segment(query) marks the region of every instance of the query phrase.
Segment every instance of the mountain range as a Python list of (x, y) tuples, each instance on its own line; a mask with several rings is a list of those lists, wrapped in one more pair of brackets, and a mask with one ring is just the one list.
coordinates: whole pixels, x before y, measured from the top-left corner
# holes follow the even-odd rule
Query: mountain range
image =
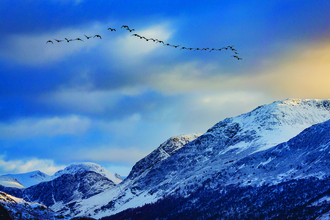
[[(167, 140), (147, 156), (136, 163), (127, 178), (118, 184), (108, 182), (99, 176), (106, 177), (93, 171), (77, 172), (73, 175), (60, 172), (60, 177), (47, 182), (42, 182), (25, 189), (21, 196), (30, 202), (37, 202), (50, 207), (65, 216), (91, 216), (95, 218), (112, 219), (245, 219), (326, 219), (330, 212), (330, 178), (329, 174), (330, 154), (330, 100), (287, 99), (258, 107), (250, 112), (234, 117), (225, 119), (217, 123), (203, 134), (180, 135)], [(93, 183), (90, 188), (81, 188), (73, 183), (86, 180)], [(65, 189), (63, 183), (72, 181), (71, 189)], [(85, 181), (84, 186), (88, 185)]]

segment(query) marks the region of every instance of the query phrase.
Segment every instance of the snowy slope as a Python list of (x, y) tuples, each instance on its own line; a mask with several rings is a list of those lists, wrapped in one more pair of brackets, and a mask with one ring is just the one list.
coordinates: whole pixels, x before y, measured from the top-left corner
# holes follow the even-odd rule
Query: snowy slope
[[(248, 157), (253, 154), (266, 151), (281, 143), (285, 142), (297, 135), (305, 129), (315, 124), (323, 122), (330, 119), (330, 100), (320, 100), (288, 99), (287, 100), (274, 102), (268, 105), (261, 106), (250, 112), (236, 117), (226, 119), (218, 123), (198, 138), (188, 143), (183, 147), (175, 151), (176, 152), (165, 160), (160, 161), (151, 167), (145, 166), (139, 166), (140, 169), (133, 169), (130, 176), (117, 186), (107, 191), (83, 201), (77, 209), (81, 210), (96, 217), (100, 217), (116, 213), (125, 209), (140, 206), (146, 203), (154, 202), (165, 195), (174, 194), (180, 192), (183, 194), (189, 192), (189, 189), (198, 186), (207, 179), (211, 179), (221, 171), (227, 172), (236, 171), (236, 168), (232, 167), (234, 163)], [(136, 164), (148, 164), (148, 159), (145, 158), (143, 163), (139, 162)], [(273, 181), (285, 181), (284, 177), (281, 179), (273, 179)], [(255, 184), (259, 184), (263, 181), (259, 179)], [(263, 161), (264, 165), (271, 161)], [(291, 177), (290, 173), (286, 175)]]
[(79, 172), (90, 171), (92, 171), (98, 173), (107, 178), (116, 184), (118, 184), (123, 181), (123, 178), (119, 177), (121, 176), (119, 175), (115, 173), (115, 174), (105, 169), (101, 166), (97, 164), (89, 162), (84, 162), (86, 163), (80, 163), (72, 164), (68, 166), (63, 170), (61, 170), (57, 172), (53, 175), (53, 178), (56, 178), (64, 174), (75, 174)]
[(128, 177), (126, 178), (131, 179), (135, 179), (139, 176), (144, 173), (146, 173), (151, 169), (157, 164), (173, 155), (174, 155), (174, 153), (185, 145), (198, 137), (202, 135), (203, 134), (186, 134), (170, 138), (159, 146), (159, 147), (144, 158), (137, 162), (133, 167)]
[(51, 210), (46, 207), (46, 206), (36, 203), (30, 203), (25, 201), (25, 200), (12, 196), (0, 191), (0, 206), (4, 207), (6, 211), (7, 215), (8, 213), (12, 219), (41, 219), (45, 220), (62, 219), (67, 219), (62, 216), (55, 213)]
[(12, 187), (19, 188), (19, 189), (26, 188), (19, 182), (18, 181), (18, 180), (13, 177), (9, 176), (0, 176), (0, 185), (1, 185), (5, 187)]
[(26, 188), (44, 181), (48, 181), (52, 179), (52, 177), (46, 174), (39, 171), (32, 171), (34, 172), (30, 172), (21, 174), (8, 174), (0, 176), (0, 185), (7, 186), (7, 187)]
[(82, 171), (80, 172), (76, 172), (73, 174), (63, 174), (53, 180), (46, 182), (42, 182), (38, 184), (25, 189), (23, 193), (23, 198), (28, 201), (35, 202), (45, 205), (55, 211), (64, 215), (68, 214), (77, 215), (81, 212), (76, 210), (74, 207), (75, 204), (79, 204), (83, 200), (103, 192), (109, 189), (114, 187), (115, 185), (112, 181), (98, 173), (91, 171)]

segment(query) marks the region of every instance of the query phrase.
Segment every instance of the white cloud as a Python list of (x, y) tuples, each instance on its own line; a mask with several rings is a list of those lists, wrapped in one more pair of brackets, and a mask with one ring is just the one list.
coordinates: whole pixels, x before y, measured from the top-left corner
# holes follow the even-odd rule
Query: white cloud
[(8, 124), (4, 123), (0, 123), (0, 139), (8, 139), (15, 138), (13, 139), (27, 138), (37, 136), (53, 136), (69, 134), (72, 135), (76, 135), (85, 133), (89, 128), (91, 123), (88, 118), (81, 117), (73, 115), (73, 116), (64, 117), (60, 118), (61, 117), (44, 118), (38, 119), (34, 118), (22, 119)]
[(103, 132), (114, 134), (118, 137), (127, 137), (135, 133), (137, 125), (141, 122), (141, 116), (139, 113), (135, 113), (121, 120), (113, 120), (109, 122), (103, 121), (96, 121), (94, 122), (95, 126)]
[(68, 89), (64, 89), (48, 94), (44, 94), (40, 96), (39, 101), (45, 103), (50, 106), (58, 108), (65, 109), (72, 111), (73, 110), (85, 113), (102, 113), (114, 107), (123, 95), (117, 91), (92, 91), (84, 90)]
[[(105, 24), (94, 23), (76, 28), (67, 28), (52, 32), (35, 35), (16, 35), (8, 36), (5, 40), (5, 45), (0, 51), (0, 55), (4, 58), (14, 60), (21, 63), (31, 65), (41, 65), (60, 61), (66, 59), (73, 54), (81, 53), (85, 51), (89, 51), (102, 43), (102, 40), (96, 38), (86, 39), (84, 35), (91, 36), (104, 33), (106, 31)], [(77, 41), (66, 42), (64, 38), (72, 39), (81, 38), (85, 42)], [(64, 40), (58, 43), (53, 39)], [(53, 41), (53, 43), (45, 43), (49, 40)]]
[(158, 70), (156, 69), (154, 70), (155, 74), (149, 76), (149, 83), (152, 88), (165, 94), (173, 95), (174, 94), (183, 94), (191, 92), (200, 91), (224, 91), (230, 87), (226, 84), (235, 78), (223, 72), (222, 68), (218, 64), (212, 63), (204, 63), (197, 61), (190, 61), (192, 62), (181, 63), (170, 67), (165, 69)]
[(24, 173), (39, 170), (49, 175), (52, 175), (57, 171), (66, 167), (64, 166), (58, 166), (54, 164), (53, 160), (32, 159), (28, 160), (4, 160), (4, 156), (0, 156), (0, 175), (5, 174), (11, 174)]
[[(114, 59), (118, 61), (117, 65), (120, 65), (124, 67), (134, 65), (141, 62), (141, 60), (149, 56), (154, 55), (157, 50), (157, 53), (162, 53), (160, 49), (164, 47), (164, 45), (160, 43), (156, 43), (152, 41), (147, 41), (131, 35), (134, 34), (138, 34), (147, 38), (152, 38), (161, 40), (166, 41), (171, 38), (171, 37), (175, 31), (170, 27), (169, 23), (164, 22), (154, 26), (150, 26), (144, 29), (132, 32), (122, 29), (116, 31), (119, 32), (113, 40), (105, 42), (103, 46), (103, 51), (104, 57), (110, 59), (112, 62)], [(108, 55), (111, 54), (111, 56)]]
[(124, 148), (113, 147), (109, 145), (102, 145), (104, 146), (99, 146), (87, 148), (84, 148), (76, 149), (73, 155), (72, 153), (70, 159), (80, 161), (90, 161), (101, 162), (122, 163), (130, 163), (128, 164), (134, 163), (146, 156), (146, 155), (150, 153), (149, 151), (145, 151), (137, 148), (132, 147), (123, 149)]

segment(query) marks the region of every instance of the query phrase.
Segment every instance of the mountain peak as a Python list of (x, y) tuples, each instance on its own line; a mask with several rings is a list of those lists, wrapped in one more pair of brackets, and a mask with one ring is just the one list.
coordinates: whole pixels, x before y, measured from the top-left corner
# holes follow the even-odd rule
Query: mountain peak
[(89, 162), (83, 162), (81, 163), (75, 163), (71, 164), (64, 169), (62, 170), (57, 171), (54, 175), (55, 178), (60, 176), (64, 174), (75, 174), (79, 172), (89, 171), (93, 171), (100, 174), (105, 177), (106, 177), (112, 181), (116, 184), (119, 184), (123, 180), (117, 173), (117, 175), (107, 170), (101, 166), (95, 163)]
[(203, 134), (194, 133), (192, 134), (186, 134), (173, 137), (172, 137), (168, 139), (160, 145), (157, 149), (153, 151), (148, 155), (144, 158), (137, 162), (132, 169), (128, 177), (128, 179), (136, 178), (136, 177), (142, 175), (140, 174), (145, 173), (157, 164), (163, 161), (172, 156), (175, 152), (183, 147), (188, 143), (194, 140)]

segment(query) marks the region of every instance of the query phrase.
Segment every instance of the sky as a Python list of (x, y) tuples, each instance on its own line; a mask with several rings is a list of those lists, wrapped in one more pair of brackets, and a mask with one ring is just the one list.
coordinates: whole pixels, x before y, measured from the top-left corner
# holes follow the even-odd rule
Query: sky
[[(155, 149), (168, 138), (182, 134), (203, 133), (219, 121), (251, 111), (258, 106), (289, 98), (330, 99), (330, 1), (316, 0), (232, 0), (204, 1), (170, 0), (166, 1), (61, 0), (1, 0), (0, 8), (0, 175), (22, 173), (39, 170), (50, 175), (72, 163), (93, 162), (101, 165), (112, 172), (127, 176), (134, 164)], [(132, 34), (160, 40), (171, 45), (181, 45), (177, 48), (138, 38)], [(212, 48), (218, 49), (232, 45), (242, 60), (235, 59), (233, 50), (208, 51)], [(136, 30), (131, 32), (121, 27), (124, 25)], [(84, 40), (66, 42), (63, 38)], [(195, 48), (210, 48), (201, 52)], [(188, 51), (182, 47), (194, 48)], [(93, 36), (88, 40), (84, 35)], [(55, 39), (64, 40), (56, 43)], [(116, 32), (107, 29), (115, 28)]]

